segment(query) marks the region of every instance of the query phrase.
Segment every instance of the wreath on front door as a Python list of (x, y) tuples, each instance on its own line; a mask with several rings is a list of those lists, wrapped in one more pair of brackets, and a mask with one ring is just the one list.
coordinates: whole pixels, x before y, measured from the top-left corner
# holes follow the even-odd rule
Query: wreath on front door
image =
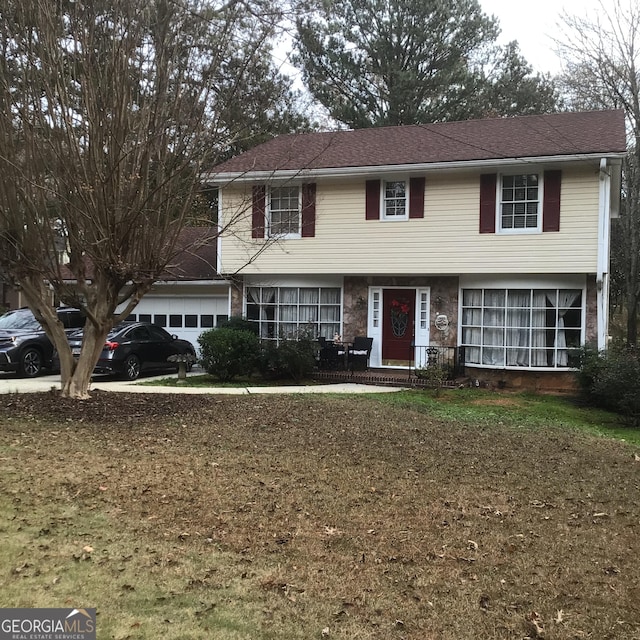
[(394, 336), (400, 338), (405, 335), (408, 325), (410, 306), (406, 300), (393, 299), (391, 303), (391, 323), (392, 331)]

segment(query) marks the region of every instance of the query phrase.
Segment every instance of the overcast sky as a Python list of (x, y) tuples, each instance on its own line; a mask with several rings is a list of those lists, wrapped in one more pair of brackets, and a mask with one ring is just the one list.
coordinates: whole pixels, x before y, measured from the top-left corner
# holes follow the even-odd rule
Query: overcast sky
[(515, 39), (519, 42), (521, 51), (526, 60), (532, 65), (535, 71), (555, 73), (560, 72), (560, 62), (554, 52), (552, 36), (559, 35), (557, 26), (560, 21), (560, 16), (565, 12), (571, 15), (579, 14), (584, 17), (594, 15), (599, 4), (598, 0), (537, 0), (531, 3), (520, 0), (479, 0), (484, 12), (498, 18), (502, 32), (499, 42), (505, 43)]

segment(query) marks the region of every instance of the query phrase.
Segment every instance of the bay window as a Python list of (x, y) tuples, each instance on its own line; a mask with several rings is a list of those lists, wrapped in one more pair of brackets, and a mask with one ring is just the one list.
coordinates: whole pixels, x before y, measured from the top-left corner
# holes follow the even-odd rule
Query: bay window
[(465, 350), (465, 364), (497, 367), (552, 368), (578, 367), (578, 352), (582, 342), (582, 326), (583, 312), (582, 289), (486, 289), (474, 288), (462, 290), (462, 330), (461, 343)]
[(341, 319), (341, 289), (332, 287), (247, 287), (246, 314), (247, 319), (257, 324), (259, 337), (263, 339), (295, 339), (305, 333), (314, 338), (321, 336), (331, 340), (336, 333), (340, 333)]

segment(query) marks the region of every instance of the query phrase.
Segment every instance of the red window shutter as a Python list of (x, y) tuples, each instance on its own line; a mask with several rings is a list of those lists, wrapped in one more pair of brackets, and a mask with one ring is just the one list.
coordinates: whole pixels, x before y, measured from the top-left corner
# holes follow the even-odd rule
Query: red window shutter
[(496, 196), (497, 174), (481, 174), (480, 179), (480, 216), (479, 229), (480, 233), (495, 233), (496, 207)]
[(316, 183), (308, 183), (302, 185), (302, 237), (315, 237), (316, 204)]
[(544, 192), (543, 209), (542, 213), (543, 217), (543, 224), (542, 226), (543, 232), (556, 232), (560, 230), (560, 205), (561, 183), (561, 170), (544, 171)]
[(252, 238), (264, 238), (265, 234), (266, 188), (264, 185), (254, 185), (252, 191)]
[(425, 179), (424, 177), (410, 178), (409, 212), (409, 218), (424, 218), (424, 201)]
[(368, 180), (366, 183), (366, 220), (378, 220), (380, 217), (380, 180)]

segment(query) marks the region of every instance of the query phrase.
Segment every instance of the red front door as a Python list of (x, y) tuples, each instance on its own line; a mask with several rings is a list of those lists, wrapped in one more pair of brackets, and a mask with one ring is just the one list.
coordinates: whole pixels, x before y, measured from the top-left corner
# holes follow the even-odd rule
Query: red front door
[(389, 366), (408, 366), (413, 359), (413, 348), (415, 308), (415, 289), (383, 289), (382, 352), (382, 364)]

